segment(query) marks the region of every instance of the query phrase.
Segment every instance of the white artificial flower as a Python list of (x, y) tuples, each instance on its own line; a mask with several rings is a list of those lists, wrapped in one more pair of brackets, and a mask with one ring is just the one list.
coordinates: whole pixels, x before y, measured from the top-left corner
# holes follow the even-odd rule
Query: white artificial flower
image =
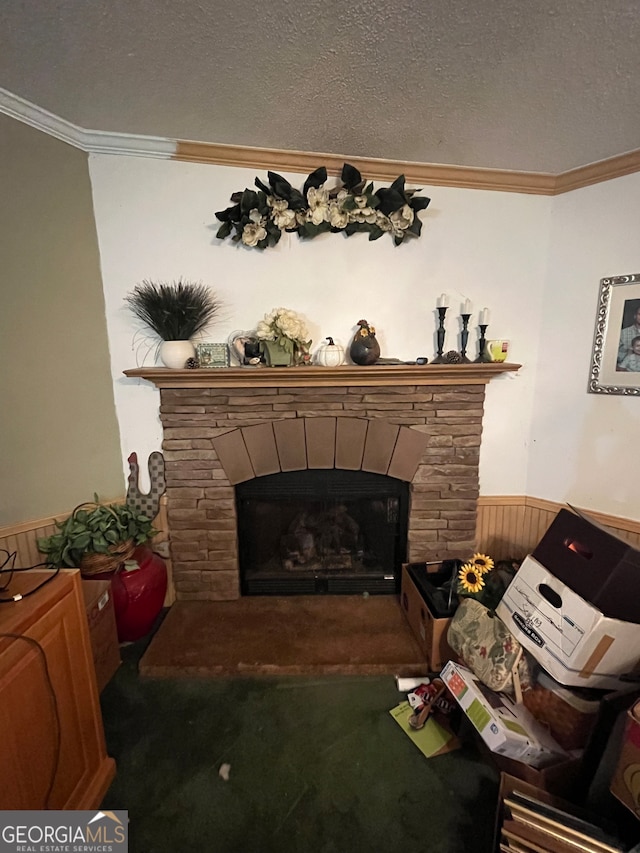
[(348, 223), (349, 218), (347, 212), (343, 210), (340, 203), (336, 201), (332, 201), (329, 205), (329, 221), (332, 227), (337, 228), (344, 228)]
[(398, 210), (391, 213), (389, 218), (390, 218), (394, 231), (404, 231), (414, 222), (414, 210), (408, 205), (406, 204)]
[(267, 232), (265, 228), (260, 224), (253, 222), (245, 225), (242, 234), (242, 243), (253, 248), (262, 240), (266, 238)]
[(281, 210), (275, 211), (273, 215), (273, 222), (279, 229), (283, 230), (293, 228), (297, 225), (296, 212), (288, 208)]
[(307, 198), (309, 206), (309, 219), (313, 224), (318, 225), (325, 221), (328, 221), (329, 205), (329, 191), (325, 189), (311, 187), (307, 192)]
[(376, 223), (377, 213), (373, 208), (367, 207), (348, 212), (350, 221), (361, 223), (367, 223), (371, 224)]
[(376, 211), (376, 216), (375, 223), (383, 232), (388, 232), (392, 230), (392, 226), (391, 222), (387, 216), (379, 211)]

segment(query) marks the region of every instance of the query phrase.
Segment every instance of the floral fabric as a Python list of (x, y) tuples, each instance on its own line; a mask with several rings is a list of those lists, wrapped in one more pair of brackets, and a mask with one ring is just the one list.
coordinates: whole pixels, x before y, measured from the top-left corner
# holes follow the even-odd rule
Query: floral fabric
[(522, 647), (501, 620), (479, 602), (471, 598), (463, 598), (452, 619), (448, 632), (448, 643), (474, 673), (480, 681), (492, 690), (512, 692), (513, 688), (513, 674), (522, 656)]

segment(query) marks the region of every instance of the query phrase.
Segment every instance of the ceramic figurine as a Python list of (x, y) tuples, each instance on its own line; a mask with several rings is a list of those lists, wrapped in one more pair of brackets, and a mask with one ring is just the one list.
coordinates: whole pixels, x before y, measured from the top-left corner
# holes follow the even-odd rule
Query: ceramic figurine
[(356, 324), (360, 327), (355, 334), (351, 344), (349, 353), (352, 360), (355, 364), (362, 365), (372, 365), (380, 358), (380, 347), (375, 335), (375, 328), (369, 324), (366, 320), (362, 319)]

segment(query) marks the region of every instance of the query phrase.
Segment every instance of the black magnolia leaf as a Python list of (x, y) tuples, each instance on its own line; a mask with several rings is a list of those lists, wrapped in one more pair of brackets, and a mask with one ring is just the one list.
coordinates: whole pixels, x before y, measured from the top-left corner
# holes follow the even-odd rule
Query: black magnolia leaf
[(231, 222), (226, 221), (222, 224), (218, 230), (216, 234), (216, 238), (224, 239), (231, 234), (232, 226)]
[(257, 187), (261, 190), (267, 195), (271, 195), (271, 189), (264, 184), (258, 177), (256, 177), (254, 182), (256, 187)]
[(406, 202), (404, 196), (395, 189), (391, 188), (381, 188), (377, 190), (377, 195), (379, 199), (378, 209), (387, 216), (391, 213), (402, 208)]
[(359, 184), (362, 182), (361, 174), (356, 168), (346, 162), (342, 167), (341, 178), (342, 182), (347, 189), (352, 190)]
[(303, 193), (304, 198), (306, 199), (309, 188), (319, 189), (327, 180), (327, 172), (326, 167), (319, 167), (310, 174), (304, 184)]
[(247, 189), (243, 192), (240, 205), (241, 213), (247, 215), (254, 209), (258, 209), (258, 194), (252, 190)]
[(405, 175), (401, 175), (390, 185), (389, 189), (401, 193), (406, 201), (405, 190)]
[(430, 203), (431, 199), (426, 197), (415, 197), (410, 200), (409, 204), (412, 209), (416, 212), (426, 209)]
[(345, 226), (344, 232), (348, 238), (359, 230), (359, 223), (353, 222)]
[(291, 195), (292, 189), (290, 182), (285, 179), (285, 178), (274, 172), (269, 171), (267, 174), (269, 182), (274, 194), (280, 198), (285, 199), (289, 199)]
[(378, 225), (372, 224), (369, 228), (369, 241), (374, 241), (378, 239), (385, 233)]
[(413, 223), (409, 226), (408, 230), (411, 234), (416, 236), (420, 236), (422, 227), (422, 223), (418, 217), (414, 217)]

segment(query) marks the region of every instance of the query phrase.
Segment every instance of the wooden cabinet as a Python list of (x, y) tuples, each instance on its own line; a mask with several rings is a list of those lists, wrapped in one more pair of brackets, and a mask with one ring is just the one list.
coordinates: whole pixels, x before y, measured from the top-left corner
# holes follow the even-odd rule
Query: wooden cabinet
[[(92, 809), (98, 807), (115, 773), (115, 762), (107, 756), (95, 673), (78, 570), (64, 570), (33, 595), (0, 607), (0, 809)], [(0, 595), (3, 599), (33, 589), (52, 572), (31, 571), (13, 575), (7, 590)]]

